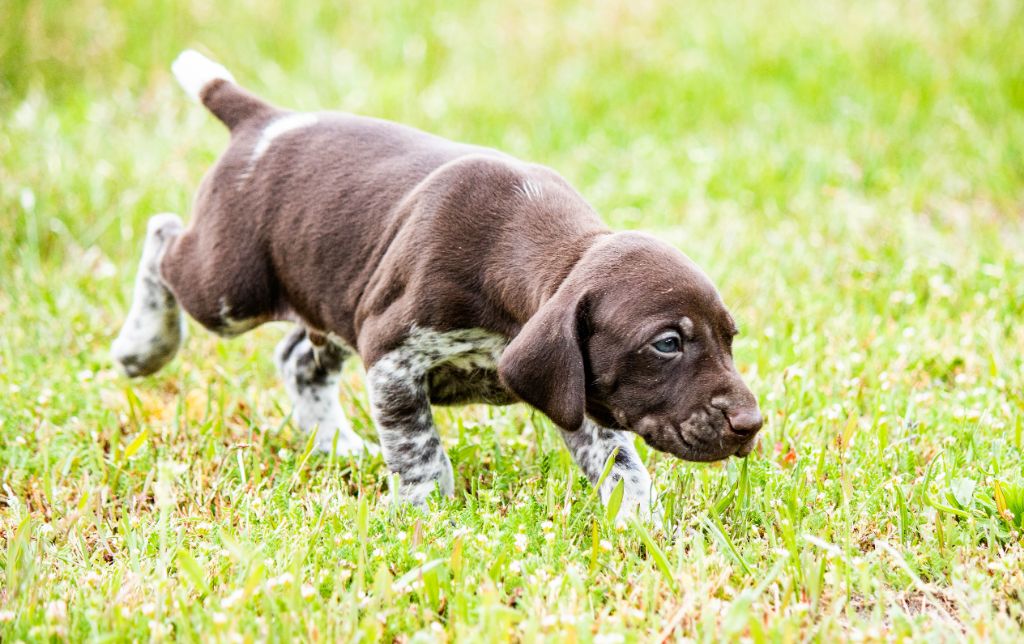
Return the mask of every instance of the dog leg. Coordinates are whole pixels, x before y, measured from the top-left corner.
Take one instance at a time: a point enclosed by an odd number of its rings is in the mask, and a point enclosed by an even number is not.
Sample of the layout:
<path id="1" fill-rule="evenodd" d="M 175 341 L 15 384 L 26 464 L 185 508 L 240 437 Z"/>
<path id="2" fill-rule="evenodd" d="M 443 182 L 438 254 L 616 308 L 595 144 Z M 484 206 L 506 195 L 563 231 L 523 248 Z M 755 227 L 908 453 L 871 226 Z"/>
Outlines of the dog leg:
<path id="1" fill-rule="evenodd" d="M 369 369 L 367 379 L 370 394 L 372 414 L 376 424 L 384 457 L 390 471 L 398 474 L 400 480 L 399 499 L 414 504 L 423 504 L 430 493 L 436 488 L 444 495 L 453 495 L 454 485 L 452 466 L 441 444 L 440 437 L 434 425 L 425 383 L 427 371 L 431 364 L 431 357 L 409 350 L 399 349 L 384 356 Z"/>
<path id="2" fill-rule="evenodd" d="M 661 527 L 662 515 L 650 475 L 643 465 L 633 443 L 633 435 L 624 431 L 613 430 L 598 426 L 587 418 L 577 431 L 559 430 L 573 458 L 594 485 L 599 481 L 609 456 L 615 448 L 619 449 L 611 470 L 598 491 L 603 503 L 607 504 L 612 492 L 620 480 L 624 482 L 623 498 L 616 520 L 620 524 L 636 514 Z"/>
<path id="3" fill-rule="evenodd" d="M 135 282 L 132 302 L 127 319 L 111 347 L 111 355 L 120 364 L 127 375 L 133 377 L 149 375 L 159 370 L 173 358 L 181 344 L 185 333 L 184 320 L 175 297 L 165 284 L 160 274 L 160 262 L 167 247 L 182 231 L 181 219 L 173 214 L 165 213 L 151 217 L 148 223 L 145 243 Z"/>
<path id="4" fill-rule="evenodd" d="M 298 327 L 281 341 L 275 351 L 275 360 L 293 406 L 293 417 L 304 432 L 315 432 L 314 449 L 319 452 L 330 454 L 333 448 L 339 456 L 360 455 L 366 450 L 371 452 L 375 449 L 363 441 L 352 429 L 341 407 L 338 395 L 338 388 L 343 361 L 351 354 L 347 349 L 326 339 L 322 344 L 313 344 L 305 328 Z"/>

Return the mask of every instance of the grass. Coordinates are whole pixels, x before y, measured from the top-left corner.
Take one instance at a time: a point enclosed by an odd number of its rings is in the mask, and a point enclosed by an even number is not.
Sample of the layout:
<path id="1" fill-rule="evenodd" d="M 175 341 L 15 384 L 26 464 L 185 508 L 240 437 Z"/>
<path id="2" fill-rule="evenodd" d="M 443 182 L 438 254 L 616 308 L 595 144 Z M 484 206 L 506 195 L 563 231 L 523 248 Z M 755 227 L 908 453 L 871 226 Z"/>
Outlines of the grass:
<path id="1" fill-rule="evenodd" d="M 1024 622 L 1024 363 L 1024 11 L 1018 2 L 719 2 L 379 2 L 337 3 L 11 0 L 0 12 L 0 641 L 61 639 L 316 640 L 558 639 L 605 642 L 675 640 L 1019 640 Z M 559 169 L 616 228 L 645 228 L 675 242 L 710 272 L 742 327 L 736 357 L 768 420 L 759 449 L 747 460 L 701 466 L 642 451 L 667 504 L 667 530 L 611 525 L 547 420 L 523 407 L 438 409 L 436 417 L 456 469 L 457 496 L 420 510 L 391 506 L 384 465 L 307 457 L 305 439 L 294 431 L 269 356 L 283 329 L 268 327 L 229 343 L 195 329 L 180 356 L 160 376 L 132 383 L 115 373 L 106 352 L 125 311 L 147 217 L 162 210 L 187 213 L 192 191 L 228 138 L 219 123 L 185 98 L 168 74 L 169 61 L 188 45 L 207 50 L 253 90 L 289 107 L 343 109 L 399 120 L 446 136 L 500 148 Z M 351 364 L 344 380 L 343 403 L 361 435 L 373 437 L 359 364 Z"/>

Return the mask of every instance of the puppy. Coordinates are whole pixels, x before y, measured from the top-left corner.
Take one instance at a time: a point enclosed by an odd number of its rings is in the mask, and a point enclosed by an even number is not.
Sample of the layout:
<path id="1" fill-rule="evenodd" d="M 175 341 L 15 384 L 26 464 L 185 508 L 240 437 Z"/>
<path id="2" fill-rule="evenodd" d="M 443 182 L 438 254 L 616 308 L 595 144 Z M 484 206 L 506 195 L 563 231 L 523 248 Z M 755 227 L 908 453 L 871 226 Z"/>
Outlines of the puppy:
<path id="1" fill-rule="evenodd" d="M 452 142 L 396 123 L 342 113 L 297 113 L 276 108 L 239 87 L 225 68 L 193 51 L 184 51 L 171 67 L 180 84 L 231 130 L 230 146 L 200 184 L 188 228 L 175 215 L 157 215 L 150 220 L 129 315 L 111 351 L 129 377 L 153 374 L 172 359 L 183 340 L 183 311 L 216 334 L 233 337 L 269 321 L 291 321 L 298 325 L 274 353 L 300 428 L 314 433 L 317 449 L 355 456 L 370 448 L 350 427 L 338 401 L 337 386 L 343 361 L 355 351 L 365 364 L 373 416 L 387 468 L 399 475 L 399 497 L 419 505 L 433 490 L 453 494 L 453 470 L 432 419 L 431 405 L 529 403 L 557 424 L 571 455 L 594 484 L 615 449 L 613 465 L 599 492 L 605 502 L 620 480 L 624 489 L 620 515 L 657 515 L 656 493 L 633 445 L 633 433 L 655 448 L 695 462 L 749 454 L 763 421 L 756 400 L 734 367 L 731 348 L 737 328 L 710 279 L 683 253 L 651 236 L 636 232 L 610 232 L 587 202 L 557 172 L 489 149 Z"/>

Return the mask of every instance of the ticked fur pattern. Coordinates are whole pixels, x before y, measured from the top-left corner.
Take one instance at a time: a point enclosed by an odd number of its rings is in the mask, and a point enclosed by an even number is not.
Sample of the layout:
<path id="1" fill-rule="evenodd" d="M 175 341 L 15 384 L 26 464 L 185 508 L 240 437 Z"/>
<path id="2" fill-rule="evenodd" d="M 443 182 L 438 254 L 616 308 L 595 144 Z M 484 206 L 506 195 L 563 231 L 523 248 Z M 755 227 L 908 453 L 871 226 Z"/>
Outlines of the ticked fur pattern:
<path id="1" fill-rule="evenodd" d="M 580 429 L 575 431 L 560 430 L 562 437 L 574 460 L 593 485 L 597 485 L 611 454 L 618 449 L 611 468 L 598 490 L 602 503 L 607 504 L 615 487 L 622 481 L 623 495 L 617 520 L 621 522 L 630 517 L 635 516 L 650 520 L 658 526 L 662 525 L 662 511 L 650 475 L 644 466 L 634 445 L 634 435 L 598 426 L 591 419 L 586 419 Z"/>
<path id="2" fill-rule="evenodd" d="M 389 469 L 400 476 L 399 498 L 420 505 L 435 488 L 445 495 L 452 495 L 454 488 L 452 467 L 433 422 L 428 389 L 428 374 L 432 368 L 449 363 L 471 370 L 493 371 L 505 342 L 504 338 L 476 329 L 463 330 L 441 333 L 426 329 L 414 329 L 400 347 L 386 354 L 368 370 L 367 377 L 373 418 L 376 424 L 384 457 Z"/>
<path id="3" fill-rule="evenodd" d="M 334 453 L 340 456 L 360 456 L 367 452 L 377 452 L 372 444 L 366 443 L 353 430 L 341 407 L 338 395 L 339 381 L 344 361 L 351 355 L 351 351 L 337 342 L 324 338 L 322 344 L 314 343 L 306 329 L 300 326 L 295 329 L 279 343 L 275 351 L 275 362 L 284 382 L 287 393 L 293 405 L 293 418 L 302 431 L 315 433 L 314 450 L 321 453 Z"/>
<path id="4" fill-rule="evenodd" d="M 157 371 L 173 358 L 185 336 L 185 324 L 178 302 L 161 278 L 159 267 L 164 252 L 171 241 L 180 234 L 182 227 L 181 218 L 169 213 L 161 213 L 150 218 L 141 258 L 135 281 L 132 301 L 127 318 L 119 334 L 112 344 L 111 354 L 129 376 L 134 377 L 148 375 Z"/>
<path id="5" fill-rule="evenodd" d="M 441 365 L 454 365 L 468 376 L 486 381 L 491 380 L 507 340 L 479 329 L 439 332 L 428 329 L 415 329 L 400 347 L 388 353 L 369 369 L 368 378 L 372 412 L 387 465 L 400 479 L 399 498 L 420 505 L 435 488 L 445 495 L 453 494 L 454 486 L 452 468 L 433 422 L 430 404 L 431 397 L 429 373 Z M 616 485 L 623 480 L 623 497 L 618 519 L 622 520 L 635 515 L 652 519 L 660 526 L 661 514 L 650 476 L 644 467 L 628 433 L 600 427 L 588 419 L 578 431 L 559 430 L 573 458 L 593 484 L 597 484 L 610 454 L 618 449 L 612 468 L 599 489 L 602 502 L 607 503 Z"/>

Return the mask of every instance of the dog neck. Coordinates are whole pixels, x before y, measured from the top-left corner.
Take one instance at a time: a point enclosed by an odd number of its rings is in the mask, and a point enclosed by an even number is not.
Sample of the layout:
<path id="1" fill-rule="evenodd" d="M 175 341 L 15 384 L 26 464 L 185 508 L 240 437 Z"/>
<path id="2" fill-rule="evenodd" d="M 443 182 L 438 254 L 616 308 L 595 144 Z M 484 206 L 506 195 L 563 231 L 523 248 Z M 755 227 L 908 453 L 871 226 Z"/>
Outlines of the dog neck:
<path id="1" fill-rule="evenodd" d="M 498 298 L 507 314 L 520 325 L 533 316 L 542 305 L 553 296 L 587 252 L 602 240 L 613 233 L 594 216 L 583 218 L 571 218 L 557 229 L 551 225 L 519 231 L 515 246 L 500 245 L 494 257 L 495 264 L 503 267 L 500 271 L 495 271 L 496 277 Z"/>

